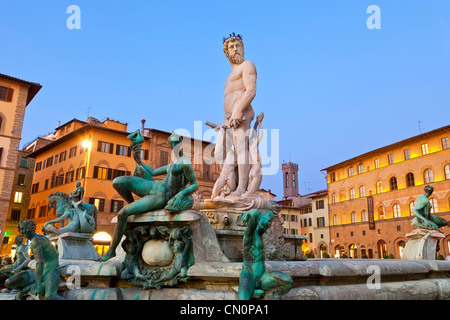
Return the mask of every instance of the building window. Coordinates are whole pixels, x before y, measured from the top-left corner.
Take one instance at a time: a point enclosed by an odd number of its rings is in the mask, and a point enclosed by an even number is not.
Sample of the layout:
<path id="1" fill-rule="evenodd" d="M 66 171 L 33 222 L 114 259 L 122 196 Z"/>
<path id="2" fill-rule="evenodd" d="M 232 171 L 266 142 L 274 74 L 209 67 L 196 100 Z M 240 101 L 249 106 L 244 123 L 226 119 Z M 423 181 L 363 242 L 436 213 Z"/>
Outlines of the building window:
<path id="1" fill-rule="evenodd" d="M 364 164 L 358 164 L 357 168 L 358 170 L 358 174 L 362 174 L 364 172 L 363 165 Z"/>
<path id="2" fill-rule="evenodd" d="M 379 179 L 376 183 L 376 188 L 377 194 L 382 193 L 383 189 L 382 191 L 382 183 Z"/>
<path id="3" fill-rule="evenodd" d="M 42 168 L 42 161 L 41 161 L 37 163 L 36 162 L 35 171 L 36 172 L 37 172 L 41 170 Z"/>
<path id="4" fill-rule="evenodd" d="M 428 144 L 426 143 L 421 145 L 422 155 L 427 155 L 429 153 Z"/>
<path id="5" fill-rule="evenodd" d="M 35 217 L 35 210 L 37 209 L 33 208 L 30 208 L 32 209 L 28 209 L 27 214 L 27 219 L 34 219 Z"/>
<path id="6" fill-rule="evenodd" d="M 39 190 L 39 183 L 36 183 L 32 185 L 31 192 L 33 194 L 38 192 Z"/>
<path id="7" fill-rule="evenodd" d="M 368 215 L 366 210 L 362 210 L 361 215 L 361 221 L 363 222 L 367 222 L 368 220 Z"/>
<path id="8" fill-rule="evenodd" d="M 410 151 L 409 149 L 405 149 L 404 152 L 404 160 L 409 160 L 410 158 Z"/>
<path id="9" fill-rule="evenodd" d="M 47 212 L 47 207 L 45 204 L 43 207 L 42 205 L 39 209 L 39 213 L 38 216 L 39 218 L 44 217 L 46 216 Z"/>
<path id="10" fill-rule="evenodd" d="M 10 102 L 12 101 L 13 94 L 14 90 L 12 88 L 8 88 L 6 87 L 0 86 L 0 99 L 1 101 Z"/>
<path id="11" fill-rule="evenodd" d="M 324 209 L 324 200 L 320 200 L 316 201 L 316 210 L 323 209 Z"/>
<path id="12" fill-rule="evenodd" d="M 379 220 L 385 219 L 385 212 L 383 207 L 379 207 L 378 210 L 378 216 Z"/>
<path id="13" fill-rule="evenodd" d="M 357 221 L 357 216 L 356 212 L 353 211 L 351 214 L 351 221 L 352 223 L 356 223 Z"/>
<path id="14" fill-rule="evenodd" d="M 433 172 L 432 169 L 429 168 L 424 171 L 424 182 L 426 183 L 430 183 L 434 182 Z"/>
<path id="15" fill-rule="evenodd" d="M 446 164 L 444 168 L 445 178 L 445 179 L 449 180 L 447 179 L 450 179 L 450 164 Z"/>
<path id="16" fill-rule="evenodd" d="M 450 148 L 449 141 L 448 137 L 443 138 L 441 139 L 442 143 L 442 148 L 443 150 L 448 149 Z"/>
<path id="17" fill-rule="evenodd" d="M 398 204 L 394 204 L 393 207 L 393 214 L 394 218 L 398 218 L 401 217 L 400 205 Z"/>
<path id="18" fill-rule="evenodd" d="M 65 183 L 69 183 L 74 181 L 74 172 L 75 174 L 74 170 L 72 170 L 67 172 L 66 171 L 65 178 Z"/>
<path id="19" fill-rule="evenodd" d="M 348 167 L 348 177 L 352 177 L 354 173 L 353 168 L 354 167 L 350 167 L 349 169 Z"/>
<path id="20" fill-rule="evenodd" d="M 333 215 L 333 225 L 338 225 L 338 219 L 337 215 Z"/>
<path id="21" fill-rule="evenodd" d="M 349 192 L 350 197 L 351 201 L 353 199 L 355 199 L 355 193 L 354 188 L 351 188 Z"/>
<path id="22" fill-rule="evenodd" d="M 128 146 L 118 145 L 117 143 L 116 148 L 116 155 L 127 156 L 131 156 L 131 148 L 127 147 Z M 129 152 L 130 149 L 130 154 Z"/>
<path id="23" fill-rule="evenodd" d="M 22 203 L 23 197 L 23 193 L 21 192 L 15 192 L 14 201 L 14 203 L 18 203 L 18 204 Z"/>
<path id="24" fill-rule="evenodd" d="M 20 221 L 20 217 L 21 211 L 20 209 L 12 209 L 11 212 L 11 220 L 16 221 Z"/>
<path id="25" fill-rule="evenodd" d="M 25 183 L 25 175 L 21 174 L 18 175 L 17 185 L 23 186 Z"/>
<path id="26" fill-rule="evenodd" d="M 105 203 L 105 199 L 97 198 L 89 198 L 89 204 L 92 204 L 96 206 L 98 211 L 100 212 L 104 212 Z"/>
<path id="27" fill-rule="evenodd" d="M 412 200 L 409 204 L 409 211 L 410 215 L 413 215 L 413 209 L 415 205 L 415 202 L 413 201 Z"/>
<path id="28" fill-rule="evenodd" d="M 69 158 L 75 157 L 77 152 L 77 146 L 75 146 L 69 149 Z"/>
<path id="29" fill-rule="evenodd" d="M 389 154 L 388 157 L 388 161 L 389 165 L 392 165 L 394 162 L 393 158 L 393 154 Z"/>
<path id="30" fill-rule="evenodd" d="M 365 197 L 365 186 L 363 185 L 359 187 L 360 198 L 361 197 Z"/>
<path id="31" fill-rule="evenodd" d="M 286 172 L 285 177 L 286 184 L 286 188 L 289 188 L 289 174 L 290 173 Z"/>
<path id="32" fill-rule="evenodd" d="M 104 152 L 104 153 L 108 153 L 112 154 L 113 152 L 114 143 L 110 143 L 102 141 L 98 141 L 97 151 Z"/>
<path id="33" fill-rule="evenodd" d="M 336 203 L 336 195 L 334 192 L 332 195 L 332 202 L 333 204 Z"/>
<path id="34" fill-rule="evenodd" d="M 377 169 L 379 168 L 379 159 L 375 159 L 374 162 L 376 170 Z"/>
<path id="35" fill-rule="evenodd" d="M 160 150 L 160 166 L 164 166 L 168 164 L 169 164 L 169 152 L 162 150 Z M 145 159 L 147 158 L 148 160 L 148 150 L 142 150 L 142 158 Z M 287 182 L 289 179 L 289 176 L 287 172 L 286 174 L 286 178 Z M 288 186 L 288 182 L 287 183 L 287 188 Z M 146 154 L 147 151 L 147 156 Z"/>
<path id="36" fill-rule="evenodd" d="M 330 182 L 335 182 L 336 181 L 336 177 L 334 172 L 330 174 Z"/>
<path id="37" fill-rule="evenodd" d="M 95 166 L 94 169 L 94 176 L 92 177 L 99 179 L 106 180 L 108 177 L 108 168 L 100 167 Z"/>
<path id="38" fill-rule="evenodd" d="M 323 217 L 318 217 L 317 220 L 317 227 L 325 227 L 325 218 Z"/>
<path id="39" fill-rule="evenodd" d="M 27 158 L 23 158 L 22 156 L 20 163 L 20 167 L 27 168 L 28 164 L 28 160 Z"/>
<path id="40" fill-rule="evenodd" d="M 118 212 L 122 209 L 124 205 L 124 201 L 120 200 L 111 200 L 111 212 L 117 213 Z"/>
<path id="41" fill-rule="evenodd" d="M 62 162 L 66 160 L 66 151 L 64 151 L 60 153 L 59 158 L 59 162 Z"/>
<path id="42" fill-rule="evenodd" d="M 75 172 L 75 178 L 76 180 L 80 180 L 84 178 L 85 178 L 85 167 L 79 167 L 81 168 L 77 168 Z"/>
<path id="43" fill-rule="evenodd" d="M 410 187 L 415 186 L 414 174 L 410 172 L 408 174 L 407 172 L 406 179 L 406 183 L 407 187 Z"/>
<path id="44" fill-rule="evenodd" d="M 435 214 L 438 213 L 438 206 L 437 199 L 433 198 L 432 197 L 429 201 L 432 206 L 431 210 L 430 211 L 430 212 Z"/>
<path id="45" fill-rule="evenodd" d="M 389 179 L 390 185 L 390 189 L 391 191 L 396 190 L 398 189 L 397 182 L 397 181 L 396 177 L 391 177 L 390 181 Z"/>

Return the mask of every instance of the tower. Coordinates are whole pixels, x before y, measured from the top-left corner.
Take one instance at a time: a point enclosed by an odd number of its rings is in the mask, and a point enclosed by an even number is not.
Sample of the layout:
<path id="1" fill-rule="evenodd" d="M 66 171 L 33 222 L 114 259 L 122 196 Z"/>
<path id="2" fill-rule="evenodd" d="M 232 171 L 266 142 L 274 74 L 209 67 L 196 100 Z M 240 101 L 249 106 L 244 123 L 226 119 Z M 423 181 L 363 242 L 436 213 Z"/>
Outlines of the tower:
<path id="1" fill-rule="evenodd" d="M 284 197 L 293 196 L 295 196 L 299 194 L 298 183 L 298 164 L 297 164 L 291 162 L 287 163 L 283 163 L 282 165 L 283 179 L 283 185 Z"/>

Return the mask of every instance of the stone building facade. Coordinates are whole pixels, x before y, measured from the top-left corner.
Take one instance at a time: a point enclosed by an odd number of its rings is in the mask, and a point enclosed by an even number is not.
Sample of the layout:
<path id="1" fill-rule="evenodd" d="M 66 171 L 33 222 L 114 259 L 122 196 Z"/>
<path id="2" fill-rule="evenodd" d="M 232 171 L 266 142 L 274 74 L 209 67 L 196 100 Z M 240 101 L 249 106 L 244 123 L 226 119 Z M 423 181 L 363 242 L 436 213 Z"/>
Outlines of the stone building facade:
<path id="1" fill-rule="evenodd" d="M 11 194 L 15 179 L 17 168 L 17 162 L 19 158 L 19 145 L 21 138 L 23 122 L 26 108 L 41 88 L 40 84 L 30 82 L 2 74 L 0 74 L 0 185 L 0 243 L 3 243 L 3 238 L 5 231 L 10 206 L 14 200 Z"/>
<path id="2" fill-rule="evenodd" d="M 365 256 L 372 258 L 394 257 L 401 258 L 407 239 L 405 235 L 411 231 L 411 210 L 417 197 L 424 193 L 424 185 L 431 185 L 435 188 L 430 200 L 434 213 L 450 221 L 450 148 L 449 144 L 450 126 L 445 126 L 363 154 L 324 169 L 327 173 L 328 198 L 330 227 L 330 245 L 332 257 L 349 257 L 358 258 Z M 448 226 L 442 229 L 446 237 L 440 245 L 440 255 L 449 256 L 450 233 Z"/>
<path id="3" fill-rule="evenodd" d="M 35 158 L 35 167 L 27 218 L 35 220 L 37 224 L 37 229 L 41 230 L 44 223 L 56 218 L 55 210 L 48 208 L 48 196 L 54 192 L 63 192 L 68 194 L 75 189 L 77 181 L 81 183 L 84 188 L 84 202 L 95 205 L 98 209 L 97 222 L 98 226 L 97 232 L 94 236 L 94 244 L 101 255 L 107 250 L 116 225 L 115 221 L 118 211 L 126 204 L 123 199 L 112 186 L 112 181 L 115 177 L 123 175 L 131 175 L 136 165 L 131 152 L 130 141 L 126 138 L 129 134 L 127 124 L 109 119 L 102 121 L 91 117 L 86 122 L 74 119 L 57 127 L 51 142 L 31 153 L 29 157 Z M 210 197 L 215 180 L 219 177 L 220 169 L 218 165 L 202 163 L 202 154 L 211 143 L 192 139 L 183 139 L 183 152 L 190 152 L 194 169 L 199 185 L 199 189 L 196 193 L 198 197 L 206 198 Z M 142 146 L 142 158 L 144 162 L 152 167 L 157 168 L 166 165 L 171 162 L 171 150 L 167 140 L 171 133 L 155 129 L 146 128 L 142 127 L 141 131 L 145 140 Z M 166 175 L 155 177 L 155 180 L 164 179 Z"/>

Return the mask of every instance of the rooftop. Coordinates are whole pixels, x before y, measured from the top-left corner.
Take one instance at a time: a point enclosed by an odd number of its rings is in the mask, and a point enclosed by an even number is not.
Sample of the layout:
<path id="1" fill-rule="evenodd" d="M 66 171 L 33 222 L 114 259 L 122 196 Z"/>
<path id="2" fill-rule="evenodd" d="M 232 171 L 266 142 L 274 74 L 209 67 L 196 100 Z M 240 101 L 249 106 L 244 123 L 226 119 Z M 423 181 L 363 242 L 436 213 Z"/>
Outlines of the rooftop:
<path id="1" fill-rule="evenodd" d="M 356 162 L 365 158 L 396 148 L 409 144 L 413 142 L 419 141 L 425 138 L 436 134 L 445 131 L 450 131 L 450 125 L 448 125 L 443 127 L 432 130 L 397 142 L 365 153 L 344 161 L 330 166 L 321 170 L 322 171 L 329 171 L 342 166 L 348 165 L 351 163 Z"/>

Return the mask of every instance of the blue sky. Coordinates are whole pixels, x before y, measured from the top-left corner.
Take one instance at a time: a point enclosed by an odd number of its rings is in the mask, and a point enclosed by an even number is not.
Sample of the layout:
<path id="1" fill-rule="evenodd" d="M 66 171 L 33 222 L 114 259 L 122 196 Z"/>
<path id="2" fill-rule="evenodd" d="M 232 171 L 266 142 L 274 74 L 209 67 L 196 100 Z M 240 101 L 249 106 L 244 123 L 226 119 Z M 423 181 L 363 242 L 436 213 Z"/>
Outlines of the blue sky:
<path id="1" fill-rule="evenodd" d="M 448 125 L 450 98 L 450 1 L 379 0 L 279 1 L 111 1 L 60 0 L 34 1 L 0 0 L 0 72 L 30 81 L 41 83 L 43 88 L 26 110 L 21 146 L 38 136 L 53 131 L 59 120 L 63 123 L 75 118 L 86 120 L 88 114 L 102 120 L 106 117 L 128 123 L 130 132 L 140 127 L 140 119 L 147 119 L 146 126 L 168 131 L 183 128 L 193 132 L 195 121 L 220 122 L 223 116 L 223 85 L 231 67 L 222 51 L 222 37 L 234 31 L 243 35 L 247 59 L 255 63 L 258 73 L 257 94 L 253 104 L 256 113 L 265 112 L 264 128 L 280 130 L 280 162 L 290 160 L 299 164 L 299 192 L 303 194 L 327 188 L 321 169 L 355 156 L 418 134 L 420 119 L 422 132 Z M 282 178 L 280 169 L 277 174 L 263 177 L 262 187 L 273 191 L 279 200 L 282 196 Z M 68 30 L 66 22 L 70 15 L 65 12 L 71 4 L 81 8 L 81 30 Z M 365 23 L 370 15 L 366 11 L 370 5 L 378 5 L 381 11 L 381 30 L 369 30 Z"/>

